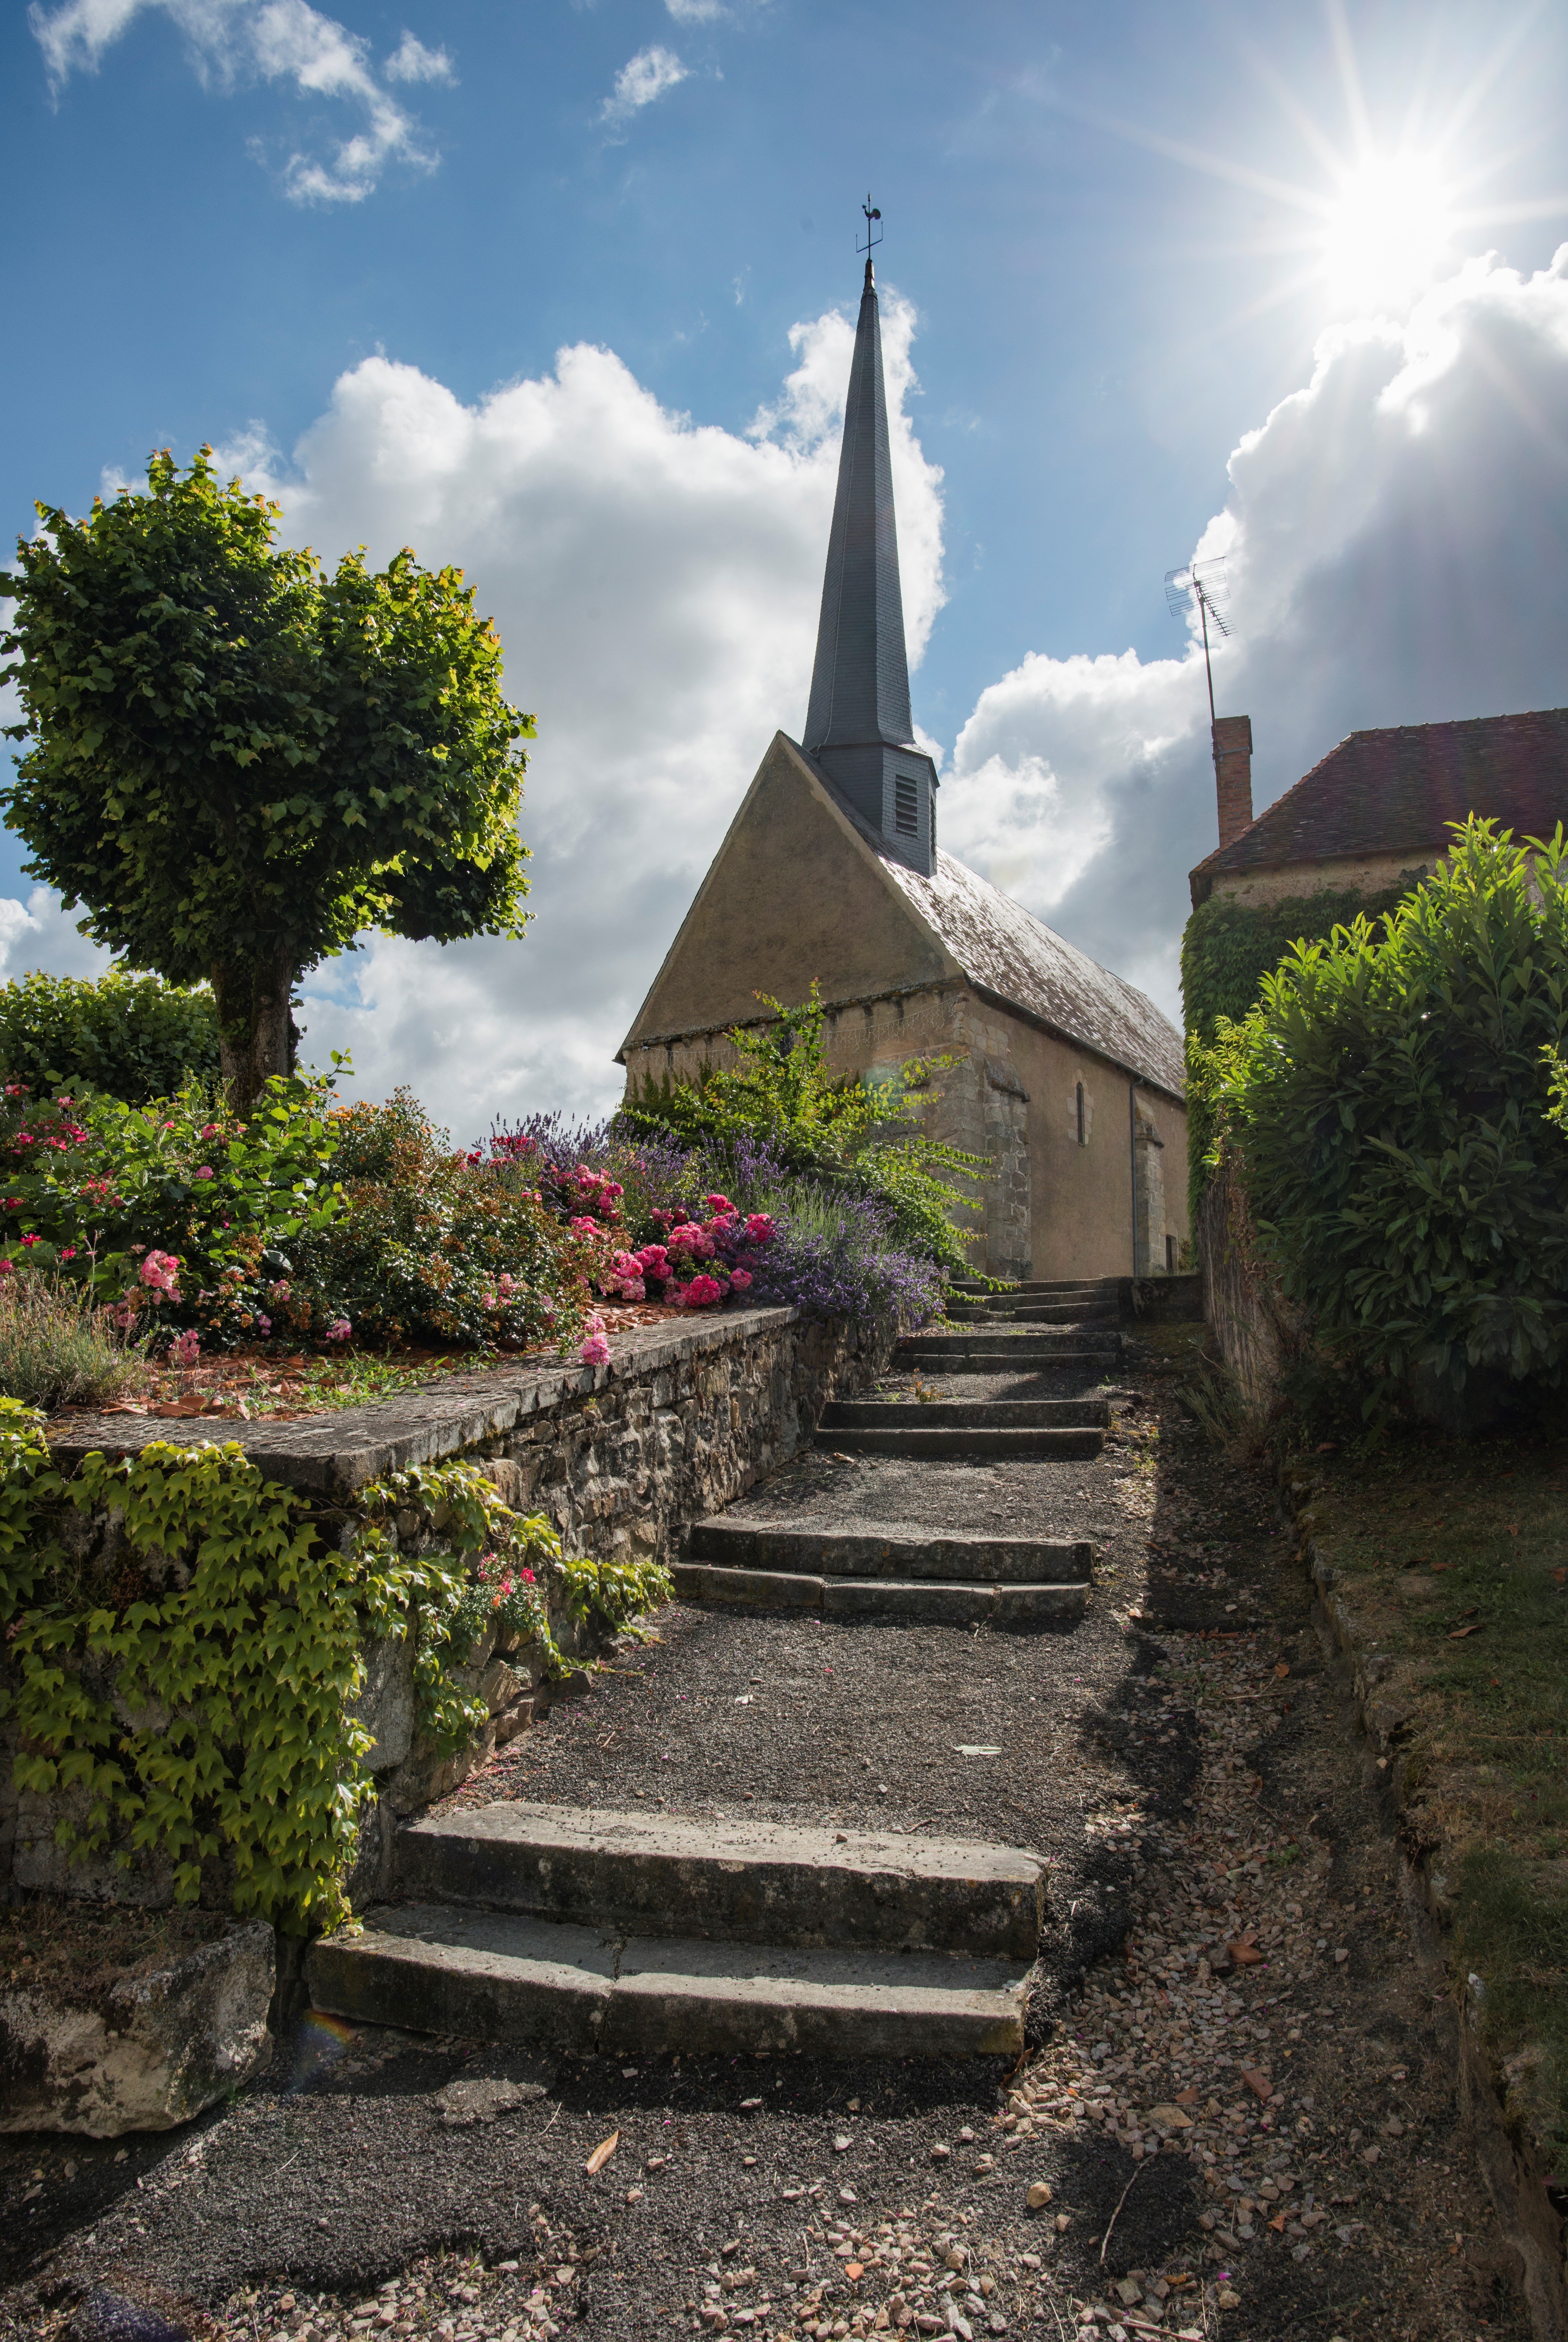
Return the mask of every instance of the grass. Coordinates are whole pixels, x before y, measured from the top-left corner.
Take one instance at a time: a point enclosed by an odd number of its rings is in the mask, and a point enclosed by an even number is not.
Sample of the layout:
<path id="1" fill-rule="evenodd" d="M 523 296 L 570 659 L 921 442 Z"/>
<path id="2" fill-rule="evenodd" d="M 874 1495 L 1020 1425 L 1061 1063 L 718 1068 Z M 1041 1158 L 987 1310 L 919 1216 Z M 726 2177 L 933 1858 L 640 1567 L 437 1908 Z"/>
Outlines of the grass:
<path id="1" fill-rule="evenodd" d="M 0 1279 L 0 1392 L 46 1410 L 65 1404 L 101 1405 L 142 1388 L 146 1374 L 144 1343 L 127 1342 L 113 1324 L 105 1308 L 95 1307 L 82 1289 L 47 1276 L 24 1272 Z"/>
<path id="2" fill-rule="evenodd" d="M 1521 2105 L 1559 2157 L 1568 2155 L 1568 1445 L 1535 1439 L 1457 1443 L 1431 1435 L 1403 1440 L 1376 1456 L 1313 1456 L 1324 1481 L 1312 1506 L 1312 1532 L 1369 1646 L 1393 1660 L 1393 1671 L 1378 1692 L 1404 1709 L 1403 1799 L 1457 1907 L 1453 1946 L 1463 1970 L 1483 1977 L 1485 2028 L 1510 2071 Z"/>

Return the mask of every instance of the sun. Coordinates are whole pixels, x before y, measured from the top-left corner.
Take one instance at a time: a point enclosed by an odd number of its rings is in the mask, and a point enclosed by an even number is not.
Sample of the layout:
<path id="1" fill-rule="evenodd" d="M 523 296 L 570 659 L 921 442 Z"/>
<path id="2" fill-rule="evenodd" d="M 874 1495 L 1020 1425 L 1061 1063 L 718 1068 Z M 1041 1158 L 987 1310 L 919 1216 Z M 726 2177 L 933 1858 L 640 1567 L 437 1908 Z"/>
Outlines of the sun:
<path id="1" fill-rule="evenodd" d="M 1455 225 L 1444 173 L 1436 157 L 1404 154 L 1386 159 L 1368 159 L 1346 170 L 1328 206 L 1322 250 L 1323 270 L 1335 312 L 1365 315 L 1403 309 L 1437 277 L 1451 255 Z"/>

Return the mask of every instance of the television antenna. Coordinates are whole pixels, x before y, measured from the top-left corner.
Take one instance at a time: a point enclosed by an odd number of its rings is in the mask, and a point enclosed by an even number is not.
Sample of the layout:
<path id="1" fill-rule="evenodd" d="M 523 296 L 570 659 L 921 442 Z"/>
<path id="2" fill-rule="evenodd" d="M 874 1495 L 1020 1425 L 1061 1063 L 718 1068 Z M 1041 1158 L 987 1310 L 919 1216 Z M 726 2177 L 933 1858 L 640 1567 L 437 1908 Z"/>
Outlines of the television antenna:
<path id="1" fill-rule="evenodd" d="M 1221 555 L 1166 572 L 1164 583 L 1165 596 L 1173 617 L 1184 620 L 1194 603 L 1199 612 L 1205 663 L 1212 731 L 1216 719 L 1212 674 L 1211 627 L 1219 638 L 1229 638 L 1235 629 L 1229 615 L 1229 589 L 1226 569 L 1227 555 Z"/>

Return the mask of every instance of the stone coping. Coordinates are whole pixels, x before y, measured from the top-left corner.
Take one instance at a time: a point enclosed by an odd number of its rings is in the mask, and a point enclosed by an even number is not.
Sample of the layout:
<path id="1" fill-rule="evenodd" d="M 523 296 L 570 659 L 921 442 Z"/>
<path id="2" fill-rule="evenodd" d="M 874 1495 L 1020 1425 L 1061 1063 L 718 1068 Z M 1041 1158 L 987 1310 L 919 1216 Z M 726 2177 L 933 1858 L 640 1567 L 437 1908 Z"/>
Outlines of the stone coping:
<path id="1" fill-rule="evenodd" d="M 610 1336 L 611 1362 L 596 1368 L 574 1360 L 514 1361 L 444 1377 L 429 1389 L 396 1395 L 362 1406 L 293 1419 L 139 1418 L 120 1414 L 77 1417 L 49 1441 L 55 1464 L 70 1472 L 91 1452 L 129 1455 L 158 1440 L 192 1447 L 215 1439 L 237 1442 L 263 1474 L 297 1490 L 341 1497 L 394 1471 L 453 1457 L 574 1397 L 584 1397 L 617 1380 L 637 1379 L 785 1328 L 800 1317 L 794 1306 L 736 1309 L 684 1322 L 669 1320 Z"/>

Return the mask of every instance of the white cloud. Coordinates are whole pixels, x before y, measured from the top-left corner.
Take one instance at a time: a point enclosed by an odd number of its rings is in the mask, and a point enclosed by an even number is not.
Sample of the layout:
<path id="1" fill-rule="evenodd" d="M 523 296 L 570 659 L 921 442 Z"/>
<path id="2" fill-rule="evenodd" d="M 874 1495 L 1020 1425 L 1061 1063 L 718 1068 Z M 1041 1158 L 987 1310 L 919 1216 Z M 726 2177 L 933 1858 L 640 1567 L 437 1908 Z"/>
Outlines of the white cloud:
<path id="1" fill-rule="evenodd" d="M 1313 379 L 1244 438 L 1230 460 L 1231 494 L 1197 550 L 1227 554 L 1234 636 L 1214 657 L 1217 706 L 1253 717 L 1254 809 L 1261 811 L 1350 731 L 1568 704 L 1568 655 L 1561 627 L 1568 565 L 1568 245 L 1549 270 L 1529 277 L 1479 259 L 1416 304 L 1406 321 L 1336 328 L 1320 343 Z M 1179 657 L 1031 657 L 982 695 L 957 742 L 942 800 L 945 843 L 1178 1015 L 1178 938 L 1189 907 L 1185 874 L 1217 841 L 1203 665 L 1190 638 Z"/>
<path id="2" fill-rule="evenodd" d="M 0 978 L 11 979 L 40 967 L 56 975 L 92 978 L 103 975 L 111 965 L 112 955 L 76 933 L 76 922 L 84 912 L 65 913 L 56 894 L 42 886 L 33 887 L 26 904 L 16 898 L 0 898 Z"/>
<path id="3" fill-rule="evenodd" d="M 616 75 L 612 95 L 604 99 L 600 117 L 608 122 L 622 123 L 688 77 L 688 70 L 675 54 L 655 44 L 634 55 Z"/>
<path id="4" fill-rule="evenodd" d="M 96 71 L 105 52 L 143 15 L 157 9 L 169 17 L 185 37 L 200 80 L 225 90 L 250 77 L 291 83 L 302 96 L 333 98 L 364 110 L 364 126 L 321 155 L 295 151 L 283 161 L 280 176 L 286 194 L 298 202 L 359 202 L 373 192 L 385 168 L 395 162 L 420 170 L 434 169 L 438 158 L 425 145 L 421 128 L 376 78 L 365 40 L 301 0 L 65 0 L 52 11 L 35 0 L 28 20 L 43 51 L 51 85 L 58 90 L 73 71 Z M 428 51 L 408 32 L 385 69 L 393 79 L 452 80 L 452 66 L 444 50 Z"/>
<path id="5" fill-rule="evenodd" d="M 465 1138 L 498 1111 L 602 1109 L 619 1093 L 613 1056 L 774 727 L 799 731 L 809 677 L 854 326 L 835 313 L 794 330 L 793 367 L 777 400 L 740 435 L 665 410 L 608 350 L 564 349 L 552 371 L 469 405 L 417 369 L 372 358 L 343 376 L 325 414 L 285 464 L 259 437 L 227 454 L 284 504 L 290 536 L 327 549 L 365 542 L 380 562 L 404 543 L 465 568 L 508 647 L 508 689 L 541 723 L 524 808 L 537 916 L 525 941 L 435 947 L 381 938 L 308 980 L 309 1056 L 352 1046 L 368 1096 L 406 1079 Z M 1405 325 L 1338 330 L 1322 344 L 1313 376 L 1233 454 L 1230 498 L 1203 534 L 1203 550 L 1229 550 L 1234 636 L 1215 657 L 1220 710 L 1252 715 L 1260 809 L 1351 729 L 1568 704 L 1562 612 L 1568 586 L 1568 246 L 1553 271 L 1528 278 L 1482 262 L 1423 300 Z M 1202 665 L 1174 627 L 1172 656 L 1033 655 L 983 692 L 946 765 L 940 808 L 944 843 L 1174 1011 L 1187 869 L 1213 845 L 1215 815 Z M 917 657 L 942 604 L 942 482 L 910 426 L 912 310 L 887 295 L 883 323 L 908 632 Z M 0 915 L 8 972 L 85 950 L 41 890 Z"/>
<path id="6" fill-rule="evenodd" d="M 665 0 L 666 8 L 672 18 L 682 24 L 704 24 L 716 21 L 729 14 L 724 0 Z"/>
<path id="7" fill-rule="evenodd" d="M 428 49 L 406 28 L 398 47 L 386 61 L 384 69 L 387 78 L 395 81 L 455 84 L 456 76 L 450 55 L 444 48 Z"/>

